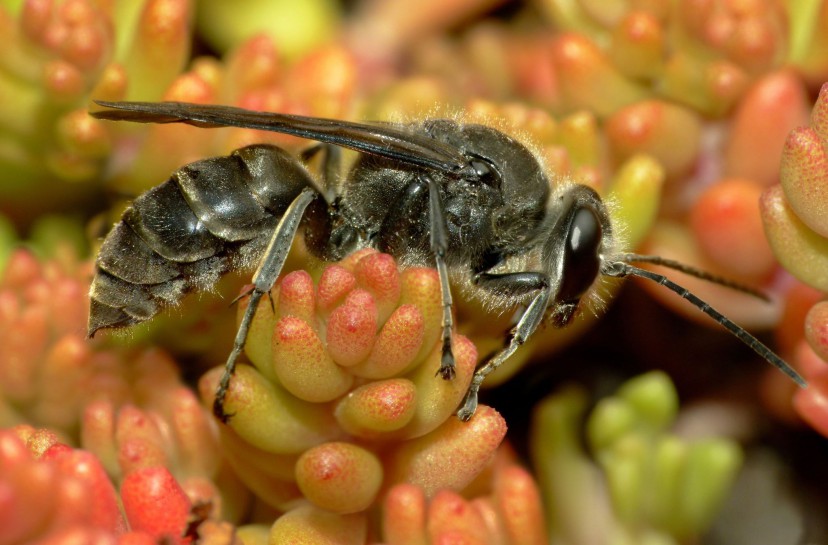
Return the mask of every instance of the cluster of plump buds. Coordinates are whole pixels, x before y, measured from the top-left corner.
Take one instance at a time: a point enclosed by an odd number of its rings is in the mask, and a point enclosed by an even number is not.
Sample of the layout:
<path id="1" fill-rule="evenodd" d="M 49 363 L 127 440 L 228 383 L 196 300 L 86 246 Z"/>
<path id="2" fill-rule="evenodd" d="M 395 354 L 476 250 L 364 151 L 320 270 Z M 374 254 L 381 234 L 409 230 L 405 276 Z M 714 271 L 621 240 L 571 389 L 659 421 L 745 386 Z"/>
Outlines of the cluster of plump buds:
<path id="1" fill-rule="evenodd" d="M 663 210 L 670 215 L 657 221 L 641 251 L 672 258 L 770 293 L 773 297 L 771 303 L 697 279 L 683 277 L 681 283 L 745 328 L 768 329 L 777 325 L 783 312 L 788 284 L 779 280 L 783 275 L 766 237 L 758 204 L 764 190 L 778 179 L 779 155 L 788 132 L 806 119 L 808 108 L 807 92 L 794 72 L 782 70 L 758 78 L 740 101 L 725 133 L 707 127 L 707 135 L 697 132 L 692 163 L 695 173 L 672 184 L 668 180 Z M 689 317 L 704 319 L 696 309 L 669 296 L 656 286 L 644 283 L 651 294 Z M 722 142 L 710 140 L 715 146 L 705 147 L 705 140 L 723 136 Z"/>
<path id="2" fill-rule="evenodd" d="M 154 97 L 156 93 L 142 94 L 155 86 L 165 87 L 170 81 L 163 76 L 165 71 L 179 72 L 189 56 L 189 3 L 149 0 L 135 12 L 123 6 L 105 8 L 91 0 L 28 0 L 13 8 L 7 3 L 0 7 L 0 28 L 5 42 L 0 56 L 0 85 L 4 91 L 2 131 L 11 137 L 4 140 L 4 153 L 0 160 L 5 176 L 0 191 L 3 197 L 3 211 L 26 223 L 34 211 L 65 209 L 85 202 L 96 195 L 104 160 L 112 151 L 112 143 L 104 127 L 87 115 L 89 97 L 114 99 L 124 96 L 127 85 L 141 96 Z"/>
<path id="3" fill-rule="evenodd" d="M 429 497 L 441 489 L 462 490 L 488 465 L 506 432 L 506 423 L 495 410 L 482 405 L 468 424 L 452 416 L 465 394 L 477 361 L 477 350 L 465 336 L 456 333 L 452 340 L 457 373 L 453 380 L 445 380 L 436 373 L 440 367 L 441 298 L 436 270 L 413 267 L 400 272 L 391 256 L 367 249 L 323 269 L 315 281 L 307 271 L 295 271 L 282 277 L 268 299 L 261 301 L 249 332 L 245 351 L 252 364 L 238 366 L 223 404 L 230 421 L 220 427 L 220 442 L 231 466 L 246 485 L 267 504 L 285 511 L 303 497 L 319 508 L 353 519 L 352 514 L 363 514 L 395 483 L 420 485 Z M 200 388 L 204 402 L 211 405 L 222 368 L 216 368 L 201 378 Z"/>
<path id="4" fill-rule="evenodd" d="M 672 384 L 664 373 L 654 372 L 629 380 L 613 395 L 599 401 L 587 417 L 590 400 L 580 388 L 571 387 L 549 397 L 536 407 L 530 437 L 535 473 L 545 500 L 546 516 L 552 541 L 576 545 L 598 543 L 684 543 L 697 541 L 707 531 L 728 495 L 742 462 L 742 453 L 736 441 L 711 436 L 709 421 L 701 426 L 707 429 L 704 437 L 686 437 L 671 431 L 678 414 L 678 396 Z M 588 447 L 585 451 L 582 432 L 585 428 Z"/>
<path id="5" fill-rule="evenodd" d="M 80 412 L 91 391 L 95 391 L 100 372 L 106 368 L 116 370 L 122 360 L 113 354 L 101 353 L 99 358 L 85 339 L 82 327 L 86 314 L 89 268 L 88 264 L 75 263 L 72 271 L 53 262 L 44 265 L 28 250 L 20 249 L 13 252 L 7 261 L 0 286 L 0 333 L 4 347 L 0 364 L 2 401 L 2 422 L 4 426 L 25 422 L 67 430 L 76 430 Z"/>
<path id="6" fill-rule="evenodd" d="M 90 452 L 69 447 L 48 431 L 21 426 L 13 429 L 0 430 L 0 480 L 3 484 L 0 500 L 0 543 L 7 545 L 22 543 L 87 543 L 116 544 L 191 543 L 198 536 L 197 529 L 207 519 L 197 505 L 193 503 L 169 471 L 163 465 L 136 469 L 125 475 L 118 491 L 100 460 Z M 219 522 L 204 527 L 204 534 L 218 535 L 225 529 Z"/>
<path id="7" fill-rule="evenodd" d="M 604 119 L 625 107 L 650 99 L 663 99 L 709 116 L 727 115 L 755 79 L 784 65 L 795 67 L 809 85 L 819 85 L 828 73 L 828 41 L 820 31 L 828 21 L 828 9 L 823 2 L 792 4 L 772 0 L 730 1 L 693 0 L 617 3 L 611 7 L 587 0 L 574 2 L 543 0 L 532 6 L 542 17 L 533 25 L 517 25 L 490 21 L 468 26 L 458 44 L 438 30 L 468 19 L 490 7 L 491 3 L 456 0 L 435 16 L 426 6 L 418 17 L 410 12 L 402 1 L 368 2 L 350 24 L 350 39 L 355 49 L 379 66 L 392 65 L 400 51 L 408 49 L 416 68 L 408 73 L 435 75 L 464 94 L 481 94 L 500 99 L 523 97 L 559 113 L 588 109 Z"/>
<path id="8" fill-rule="evenodd" d="M 62 263 L 58 259 L 39 260 L 30 250 L 18 249 L 11 254 L 0 282 L 0 328 L 4 349 L 2 353 L 0 389 L 2 401 L 2 425 L 31 423 L 71 434 L 76 433 L 85 406 L 93 399 L 104 399 L 120 404 L 134 400 L 140 389 L 135 386 L 143 383 L 148 393 L 153 388 L 166 392 L 180 384 L 174 363 L 159 351 L 133 353 L 123 348 L 109 347 L 87 340 L 84 326 L 88 312 L 88 288 L 92 265 L 73 256 Z"/>
<path id="9" fill-rule="evenodd" d="M 828 83 L 822 88 L 810 118 L 810 125 L 796 128 L 789 134 L 783 149 L 779 183 L 767 188 L 761 197 L 761 212 L 770 245 L 782 265 L 804 284 L 791 289 L 786 312 L 787 320 L 791 324 L 780 331 L 780 337 L 786 349 L 809 382 L 809 387 L 796 393 L 794 406 L 799 414 L 820 433 L 828 436 L 828 412 L 825 401 L 828 395 L 828 323 L 824 294 L 828 291 L 828 225 L 826 221 L 828 206 Z M 775 381 L 775 388 L 789 390 Z"/>
<path id="10" fill-rule="evenodd" d="M 233 9 L 218 18 L 215 13 L 225 11 L 222 2 L 205 3 L 198 9 L 198 20 L 214 40 L 232 50 L 225 64 L 208 57 L 190 60 L 196 9 L 192 0 L 145 0 L 139 3 L 104 5 L 92 0 L 25 0 L 15 7 L 0 6 L 0 28 L 7 43 L 0 54 L 0 86 L 4 94 L 4 113 L 0 127 L 8 135 L 0 162 L 6 175 L 0 189 L 4 204 L 0 210 L 24 224 L 38 211 L 68 209 L 98 198 L 106 159 L 113 154 L 122 162 L 142 161 L 144 176 L 113 177 L 110 183 L 120 194 L 135 195 L 163 181 L 179 165 L 211 155 L 224 154 L 246 143 L 269 140 L 252 131 L 230 131 L 218 138 L 181 128 L 156 131 L 133 127 L 117 129 L 87 116 L 93 100 L 173 100 L 238 104 L 246 107 L 337 117 L 346 115 L 354 82 L 354 60 L 340 47 L 318 48 L 287 68 L 270 35 L 238 38 L 252 19 L 257 21 L 254 9 Z M 318 4 L 303 26 L 290 22 L 292 30 L 315 25 L 319 27 L 314 34 L 297 33 L 294 48 L 287 32 L 281 41 L 294 56 L 307 51 L 336 20 L 336 10 L 319 2 L 307 2 L 305 8 Z M 276 20 L 291 21 L 281 16 Z"/>
<path id="11" fill-rule="evenodd" d="M 339 515 L 307 503 L 301 504 L 279 518 L 268 531 L 271 544 L 278 545 L 306 542 L 323 545 L 363 545 L 370 542 L 379 545 L 434 545 L 452 543 L 475 545 L 540 545 L 549 543 L 541 497 L 537 484 L 529 472 L 516 463 L 510 449 L 503 445 L 488 468 L 461 494 L 450 489 L 431 490 L 414 484 L 402 483 L 390 487 L 371 516 L 371 524 L 366 525 L 362 514 Z"/>
<path id="12" fill-rule="evenodd" d="M 0 282 L 0 339 L 5 347 L 0 358 L 0 428 L 35 425 L 50 430 L 37 435 L 81 446 L 115 482 L 125 483 L 130 475 L 153 468 L 162 468 L 175 478 L 191 502 L 212 506 L 211 516 L 221 514 L 226 520 L 237 520 L 250 500 L 250 492 L 239 486 L 232 472 L 223 466 L 214 424 L 193 391 L 182 383 L 177 363 L 159 348 L 136 349 L 86 338 L 84 327 L 88 310 L 89 263 L 70 258 L 39 260 L 27 249 L 13 251 Z"/>
<path id="13" fill-rule="evenodd" d="M 238 485 L 238 480 L 223 464 L 223 458 L 219 448 L 214 424 L 192 390 L 182 385 L 164 390 L 155 389 L 154 377 L 140 377 L 134 389 L 139 397 L 131 403 L 117 404 L 108 400 L 91 401 L 85 407 L 82 415 L 79 442 L 81 447 L 96 456 L 109 475 L 117 482 L 125 483 L 131 475 L 161 467 L 174 478 L 191 503 L 203 506 L 204 516 L 219 517 L 231 521 L 239 520 L 250 501 L 250 493 Z M 140 382 L 148 378 L 150 383 Z"/>

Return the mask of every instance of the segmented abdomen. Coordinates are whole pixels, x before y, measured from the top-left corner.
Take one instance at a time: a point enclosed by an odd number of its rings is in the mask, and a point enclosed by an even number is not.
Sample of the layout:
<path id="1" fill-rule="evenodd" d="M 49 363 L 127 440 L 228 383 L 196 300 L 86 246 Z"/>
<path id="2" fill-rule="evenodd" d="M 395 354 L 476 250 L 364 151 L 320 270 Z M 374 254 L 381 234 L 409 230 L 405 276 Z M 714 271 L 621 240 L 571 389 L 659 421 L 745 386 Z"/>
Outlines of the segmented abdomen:
<path id="1" fill-rule="evenodd" d="M 151 318 L 163 308 L 177 303 L 189 291 L 211 288 L 221 276 L 232 269 L 256 266 L 276 224 L 286 208 L 305 186 L 315 187 L 312 178 L 303 165 L 281 148 L 269 145 L 254 145 L 234 151 L 231 155 L 198 161 L 181 168 L 166 181 L 138 197 L 105 239 L 98 255 L 96 274 L 90 290 L 91 304 L 88 331 L 90 337 L 100 328 L 130 326 Z"/>

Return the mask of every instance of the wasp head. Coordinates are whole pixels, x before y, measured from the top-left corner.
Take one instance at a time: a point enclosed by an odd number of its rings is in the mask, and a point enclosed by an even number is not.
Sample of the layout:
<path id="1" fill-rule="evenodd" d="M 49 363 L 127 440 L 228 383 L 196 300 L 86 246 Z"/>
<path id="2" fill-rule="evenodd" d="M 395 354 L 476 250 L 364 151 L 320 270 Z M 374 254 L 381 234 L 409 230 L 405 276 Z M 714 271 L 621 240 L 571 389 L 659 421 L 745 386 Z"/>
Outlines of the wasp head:
<path id="1" fill-rule="evenodd" d="M 612 241 L 612 231 L 606 206 L 594 190 L 584 185 L 569 185 L 551 197 L 547 218 L 549 223 L 544 231 L 542 258 L 552 284 L 552 294 L 546 315 L 556 327 L 566 326 L 573 318 L 584 295 L 600 275 L 604 264 L 604 256 Z"/>

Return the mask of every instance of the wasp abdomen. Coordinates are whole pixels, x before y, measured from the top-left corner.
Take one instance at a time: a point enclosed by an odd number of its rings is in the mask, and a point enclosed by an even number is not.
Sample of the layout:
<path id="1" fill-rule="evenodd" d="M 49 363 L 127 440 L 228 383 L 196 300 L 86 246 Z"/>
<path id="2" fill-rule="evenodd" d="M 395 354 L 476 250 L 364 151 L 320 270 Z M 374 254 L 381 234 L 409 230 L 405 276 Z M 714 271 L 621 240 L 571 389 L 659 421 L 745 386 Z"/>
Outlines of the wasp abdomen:
<path id="1" fill-rule="evenodd" d="M 125 211 L 122 221 L 132 229 L 155 252 L 165 259 L 175 262 L 184 263 L 193 262 L 214 255 L 223 249 L 224 241 L 210 232 L 205 225 L 193 212 L 179 189 L 175 175 L 171 179 L 145 193 L 134 201 L 133 205 Z"/>
<path id="2" fill-rule="evenodd" d="M 88 327 L 89 336 L 100 328 L 129 326 L 150 319 L 163 308 L 175 304 L 189 291 L 211 288 L 221 276 L 233 268 L 256 260 L 281 214 L 304 187 L 314 187 L 313 180 L 305 168 L 282 149 L 268 145 L 255 145 L 237 150 L 228 156 L 208 159 L 189 164 L 175 172 L 170 179 L 138 197 L 105 239 L 98 256 L 96 275 L 90 291 L 92 302 Z"/>
<path id="3" fill-rule="evenodd" d="M 180 275 L 179 268 L 172 262 L 157 253 L 128 225 L 123 221 L 119 221 L 105 239 L 99 253 L 97 264 L 99 269 L 107 271 L 132 284 L 157 284 L 173 279 Z"/>

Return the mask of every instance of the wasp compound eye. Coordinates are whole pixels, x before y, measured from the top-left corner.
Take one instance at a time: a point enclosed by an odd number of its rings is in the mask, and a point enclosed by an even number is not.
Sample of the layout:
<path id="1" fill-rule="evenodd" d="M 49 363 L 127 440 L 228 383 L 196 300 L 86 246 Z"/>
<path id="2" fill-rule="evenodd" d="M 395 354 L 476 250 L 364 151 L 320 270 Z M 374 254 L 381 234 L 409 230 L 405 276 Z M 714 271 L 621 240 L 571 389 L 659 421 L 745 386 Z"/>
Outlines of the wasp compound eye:
<path id="1" fill-rule="evenodd" d="M 600 271 L 600 260 L 599 251 L 603 234 L 599 219 L 595 211 L 591 207 L 585 206 L 575 210 L 570 224 L 564 249 L 563 269 L 560 289 L 558 299 L 562 301 L 578 300 L 592 284 Z"/>

